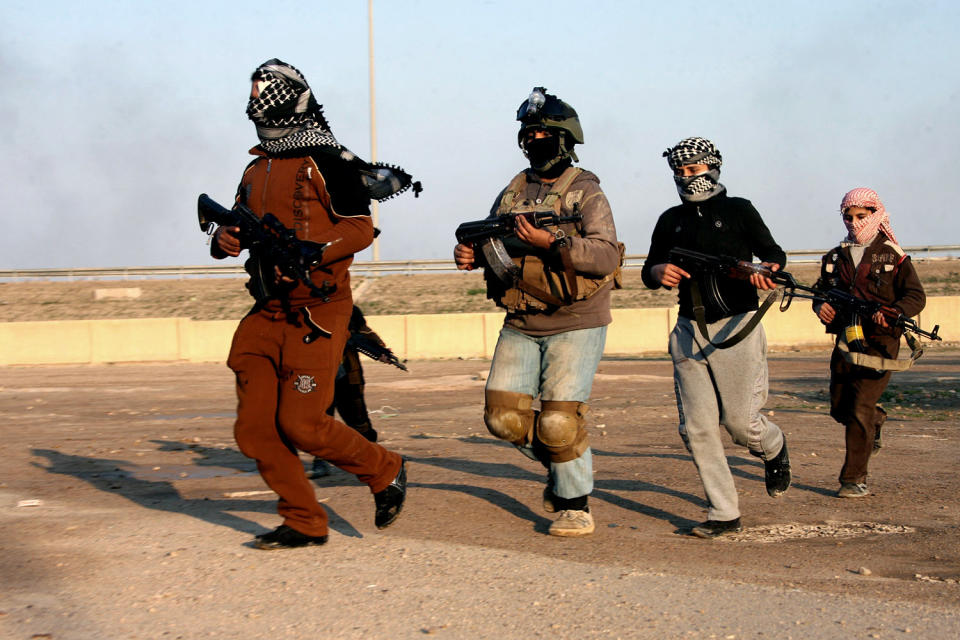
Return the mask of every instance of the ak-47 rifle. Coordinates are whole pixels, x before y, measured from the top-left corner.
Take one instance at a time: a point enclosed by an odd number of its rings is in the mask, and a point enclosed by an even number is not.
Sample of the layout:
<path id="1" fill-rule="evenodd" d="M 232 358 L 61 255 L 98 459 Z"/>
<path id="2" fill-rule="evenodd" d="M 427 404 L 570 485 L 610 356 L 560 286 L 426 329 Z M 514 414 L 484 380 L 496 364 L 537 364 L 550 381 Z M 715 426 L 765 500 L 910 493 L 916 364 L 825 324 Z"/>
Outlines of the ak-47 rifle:
<path id="1" fill-rule="evenodd" d="M 879 303 L 862 299 L 836 288 L 823 291 L 799 285 L 800 290 L 810 292 L 810 295 L 791 293 L 792 296 L 812 299 L 817 302 L 825 302 L 839 312 L 862 318 L 870 318 L 878 312 L 882 313 L 886 319 L 888 324 L 931 340 L 942 341 L 942 338 L 938 335 L 939 325 L 935 325 L 932 332 L 925 331 L 912 319 L 903 315 L 899 310 Z"/>
<path id="2" fill-rule="evenodd" d="M 753 275 L 762 275 L 783 288 L 783 298 L 780 305 L 780 311 L 786 311 L 795 297 L 829 304 L 838 312 L 854 317 L 869 318 L 879 312 L 883 314 L 890 325 L 932 340 L 943 340 L 938 334 L 939 325 L 935 325 L 932 332 L 925 331 L 912 319 L 903 315 L 899 310 L 879 303 L 862 299 L 836 288 L 819 289 L 801 284 L 789 273 L 784 271 L 773 271 L 767 267 L 727 256 L 713 256 L 681 248 L 675 248 L 670 251 L 669 262 L 694 275 L 706 276 L 701 278 L 708 286 L 707 292 L 722 310 L 727 308 L 719 294 L 716 282 L 718 276 L 747 280 Z"/>
<path id="3" fill-rule="evenodd" d="M 577 213 L 567 216 L 558 215 L 550 211 L 539 211 L 499 215 L 482 220 L 462 223 L 455 232 L 458 243 L 473 245 L 481 266 L 489 267 L 502 281 L 510 283 L 520 278 L 519 268 L 514 264 L 503 243 L 503 239 L 516 234 L 517 217 L 522 216 L 536 228 L 581 222 L 582 214 Z"/>
<path id="4" fill-rule="evenodd" d="M 201 230 L 209 234 L 213 232 L 214 225 L 239 227 L 239 244 L 271 268 L 275 265 L 281 274 L 306 286 L 313 295 L 325 302 L 329 302 L 329 296 L 336 291 L 336 286 L 328 282 L 318 287 L 311 279 L 311 271 L 318 268 L 321 263 L 325 248 L 332 243 L 317 243 L 298 239 L 294 230 L 287 228 L 271 212 L 259 217 L 244 204 L 238 203 L 232 211 L 220 205 L 205 194 L 201 194 L 198 199 L 198 219 Z"/>
<path id="5" fill-rule="evenodd" d="M 408 371 L 407 366 L 388 348 L 379 344 L 362 333 L 352 332 L 347 341 L 346 346 L 375 360 L 392 365 L 404 371 Z"/>
<path id="6" fill-rule="evenodd" d="M 478 221 L 467 222 L 460 224 L 456 231 L 456 237 L 459 243 L 466 244 L 471 243 L 476 244 L 492 238 L 503 238 L 516 234 L 516 217 L 523 216 L 534 227 L 538 228 L 582 221 L 582 215 L 578 213 L 568 216 L 561 216 L 551 212 L 531 212 L 501 215 Z"/>

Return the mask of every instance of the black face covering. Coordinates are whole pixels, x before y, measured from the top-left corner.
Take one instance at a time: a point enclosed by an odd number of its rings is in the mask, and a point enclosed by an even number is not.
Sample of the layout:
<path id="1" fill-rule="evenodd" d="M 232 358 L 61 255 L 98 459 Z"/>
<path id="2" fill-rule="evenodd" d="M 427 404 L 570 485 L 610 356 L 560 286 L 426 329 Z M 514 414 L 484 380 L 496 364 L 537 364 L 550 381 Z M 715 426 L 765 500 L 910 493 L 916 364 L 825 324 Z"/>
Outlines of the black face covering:
<path id="1" fill-rule="evenodd" d="M 556 159 L 560 154 L 559 136 L 552 135 L 542 138 L 527 138 L 524 142 L 523 148 L 532 168 L 536 170 L 546 169 L 552 160 Z"/>

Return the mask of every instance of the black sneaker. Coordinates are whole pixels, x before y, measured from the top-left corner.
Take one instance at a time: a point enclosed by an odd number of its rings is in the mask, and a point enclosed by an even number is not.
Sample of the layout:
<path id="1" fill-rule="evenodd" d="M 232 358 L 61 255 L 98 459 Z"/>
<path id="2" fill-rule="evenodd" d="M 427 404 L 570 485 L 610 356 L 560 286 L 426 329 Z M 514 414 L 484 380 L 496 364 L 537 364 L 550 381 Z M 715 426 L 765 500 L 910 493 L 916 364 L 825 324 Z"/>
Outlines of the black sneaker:
<path id="1" fill-rule="evenodd" d="M 286 525 L 281 525 L 273 531 L 262 535 L 256 536 L 254 544 L 257 548 L 267 550 L 295 548 L 309 546 L 319 546 L 325 544 L 328 539 L 328 535 L 320 536 L 309 536 L 293 529 Z"/>
<path id="2" fill-rule="evenodd" d="M 781 450 L 772 460 L 764 461 L 765 473 L 765 484 L 768 495 L 772 497 L 778 497 L 787 491 L 791 483 L 791 473 L 788 452 L 785 437 Z"/>
<path id="3" fill-rule="evenodd" d="M 375 524 L 378 529 L 384 529 L 394 522 L 402 510 L 404 504 L 406 492 L 406 485 L 405 460 L 403 460 L 399 472 L 392 482 L 384 489 L 374 494 L 376 508 L 375 517 Z"/>
<path id="4" fill-rule="evenodd" d="M 740 518 L 728 521 L 719 521 L 709 520 L 694 527 L 691 530 L 692 535 L 700 538 L 709 539 L 715 538 L 722 535 L 739 532 L 742 530 Z"/>

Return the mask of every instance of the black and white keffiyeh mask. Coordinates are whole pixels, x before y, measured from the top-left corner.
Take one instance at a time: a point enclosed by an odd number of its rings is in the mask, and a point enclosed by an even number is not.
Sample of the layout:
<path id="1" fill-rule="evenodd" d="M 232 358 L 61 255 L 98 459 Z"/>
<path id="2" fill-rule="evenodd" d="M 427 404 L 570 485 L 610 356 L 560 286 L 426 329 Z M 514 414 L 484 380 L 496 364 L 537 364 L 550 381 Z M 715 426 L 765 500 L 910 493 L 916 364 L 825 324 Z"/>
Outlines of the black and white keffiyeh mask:
<path id="1" fill-rule="evenodd" d="M 700 137 L 691 137 L 685 139 L 663 152 L 663 156 L 667 158 L 670 168 L 675 171 L 678 167 L 696 164 L 704 164 L 708 166 L 707 172 L 694 176 L 674 176 L 674 180 L 681 199 L 687 202 L 701 202 L 723 192 L 725 188 L 719 181 L 720 167 L 722 163 L 722 157 L 719 151 L 711 141 Z"/>
<path id="2" fill-rule="evenodd" d="M 354 165 L 359 172 L 371 199 L 382 201 L 400 193 L 413 186 L 415 196 L 421 191 L 420 182 L 412 182 L 412 177 L 400 168 L 382 163 L 370 164 L 361 159 L 337 141 L 303 74 L 293 66 L 274 58 L 260 65 L 252 75 L 258 95 L 249 99 L 246 110 L 249 119 L 255 124 L 261 147 L 270 154 L 280 154 L 301 149 L 319 149 L 338 156 L 343 160 Z"/>
<path id="3" fill-rule="evenodd" d="M 275 153 L 306 146 L 325 146 L 340 149 L 340 145 L 333 135 L 323 115 L 322 108 L 315 100 L 304 76 L 295 68 L 276 59 L 271 59 L 263 64 L 253 73 L 252 80 L 256 85 L 258 96 L 249 98 L 246 111 L 248 116 L 254 123 L 263 148 L 268 152 Z"/>

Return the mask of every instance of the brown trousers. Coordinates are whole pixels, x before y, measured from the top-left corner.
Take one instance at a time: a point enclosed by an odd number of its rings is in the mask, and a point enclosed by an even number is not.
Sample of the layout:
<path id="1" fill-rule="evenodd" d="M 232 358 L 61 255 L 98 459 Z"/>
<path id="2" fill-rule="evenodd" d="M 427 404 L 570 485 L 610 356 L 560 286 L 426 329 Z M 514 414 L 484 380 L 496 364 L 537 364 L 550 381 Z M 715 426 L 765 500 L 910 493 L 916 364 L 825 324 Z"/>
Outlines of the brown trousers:
<path id="1" fill-rule="evenodd" d="M 876 431 L 882 420 L 884 413 L 878 409 L 877 404 L 890 379 L 891 371 L 879 371 L 847 363 L 838 349 L 834 349 L 830 362 L 831 376 L 830 385 L 831 415 L 836 421 L 845 426 L 846 456 L 839 477 L 840 483 L 864 483 L 867 477 L 869 459 L 872 453 Z M 893 359 L 898 355 L 899 340 L 888 336 L 883 336 L 872 340 L 879 349 L 871 348 L 870 353 Z"/>
<path id="2" fill-rule="evenodd" d="M 263 311 L 253 312 L 242 320 L 236 331 L 227 364 L 236 374 L 238 403 L 235 438 L 242 453 L 256 461 L 259 472 L 268 486 L 279 495 L 278 512 L 288 526 L 309 536 L 327 535 L 327 514 L 316 498 L 313 486 L 306 475 L 296 450 L 305 451 L 355 475 L 375 493 L 385 489 L 399 472 L 402 457 L 366 439 L 356 431 L 325 413 L 333 400 L 335 378 L 347 337 L 350 306 L 340 313 L 339 304 L 312 308 L 314 322 L 333 335 L 329 338 L 319 338 L 311 344 L 304 344 L 301 338 L 309 332 L 308 327 L 291 324 L 284 315 Z"/>

